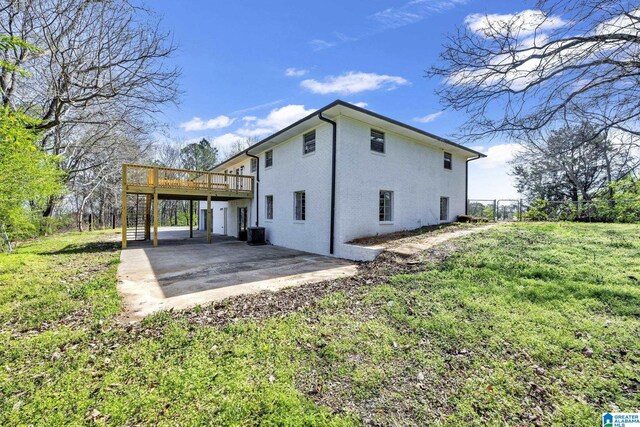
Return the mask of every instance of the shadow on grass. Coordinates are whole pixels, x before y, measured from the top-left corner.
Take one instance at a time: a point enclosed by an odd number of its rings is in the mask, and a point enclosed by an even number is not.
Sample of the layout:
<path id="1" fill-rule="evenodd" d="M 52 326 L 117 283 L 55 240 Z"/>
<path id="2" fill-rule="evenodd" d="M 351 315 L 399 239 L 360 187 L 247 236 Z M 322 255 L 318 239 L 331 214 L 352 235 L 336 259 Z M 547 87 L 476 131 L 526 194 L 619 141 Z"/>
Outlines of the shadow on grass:
<path id="1" fill-rule="evenodd" d="M 540 304 L 553 303 L 557 301 L 567 301 L 571 299 L 578 300 L 595 300 L 599 302 L 604 310 L 616 315 L 623 316 L 631 316 L 636 317 L 640 316 L 640 297 L 635 293 L 620 289 L 611 289 L 610 287 L 599 285 L 589 285 L 577 286 L 574 285 L 570 286 L 561 286 L 530 288 L 512 292 L 512 297 L 517 300 L 524 300 L 536 304 Z"/>
<path id="2" fill-rule="evenodd" d="M 54 251 L 42 252 L 42 254 L 47 255 L 61 255 L 82 254 L 106 252 L 112 252 L 120 247 L 119 243 L 113 242 L 87 242 L 89 243 L 75 244 L 70 244 L 61 249 Z"/>

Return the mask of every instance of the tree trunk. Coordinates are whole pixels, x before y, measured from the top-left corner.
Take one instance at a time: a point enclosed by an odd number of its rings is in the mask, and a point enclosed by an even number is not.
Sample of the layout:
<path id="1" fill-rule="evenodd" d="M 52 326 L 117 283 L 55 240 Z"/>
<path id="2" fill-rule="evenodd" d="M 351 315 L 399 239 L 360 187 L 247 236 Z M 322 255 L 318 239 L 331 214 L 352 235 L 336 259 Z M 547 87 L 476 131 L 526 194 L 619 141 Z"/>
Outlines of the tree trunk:
<path id="1" fill-rule="evenodd" d="M 44 218 L 51 217 L 57 201 L 58 200 L 54 197 L 49 197 L 46 204 L 42 214 Z"/>

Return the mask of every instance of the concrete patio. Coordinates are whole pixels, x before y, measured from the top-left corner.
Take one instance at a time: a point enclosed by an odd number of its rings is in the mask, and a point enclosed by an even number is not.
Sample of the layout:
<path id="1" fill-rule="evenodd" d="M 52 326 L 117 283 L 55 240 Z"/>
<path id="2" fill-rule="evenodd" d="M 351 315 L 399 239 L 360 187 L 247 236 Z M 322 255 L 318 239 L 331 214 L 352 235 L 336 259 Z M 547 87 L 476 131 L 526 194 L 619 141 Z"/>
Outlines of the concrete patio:
<path id="1" fill-rule="evenodd" d="M 194 230 L 194 238 L 190 240 L 188 227 L 160 227 L 159 232 L 159 246 L 154 248 L 150 242 L 130 242 L 129 247 L 121 251 L 121 262 L 118 269 L 118 288 L 124 300 L 125 310 L 130 318 L 139 319 L 156 311 L 170 309 L 180 309 L 207 304 L 233 296 L 264 291 L 275 291 L 286 287 L 350 276 L 357 272 L 357 265 L 344 260 L 269 245 L 261 246 L 250 246 L 231 237 L 213 235 L 213 244 L 207 244 L 205 233 Z"/>

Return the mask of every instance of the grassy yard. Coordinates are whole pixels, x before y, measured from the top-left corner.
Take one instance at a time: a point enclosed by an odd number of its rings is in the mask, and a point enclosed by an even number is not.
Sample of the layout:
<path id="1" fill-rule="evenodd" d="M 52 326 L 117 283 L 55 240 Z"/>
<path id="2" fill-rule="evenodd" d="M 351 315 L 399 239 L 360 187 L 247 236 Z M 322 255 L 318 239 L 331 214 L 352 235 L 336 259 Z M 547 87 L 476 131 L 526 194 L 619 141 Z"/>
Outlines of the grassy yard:
<path id="1" fill-rule="evenodd" d="M 357 425 L 365 423 L 389 425 L 598 425 L 603 410 L 640 411 L 640 225 L 575 224 L 557 223 L 500 226 L 456 241 L 445 258 L 394 265 L 388 260 L 364 268 L 362 276 L 325 286 L 326 292 L 317 293 L 318 285 L 275 294 L 244 297 L 212 307 L 154 315 L 138 325 L 122 325 L 116 320 L 121 306 L 114 286 L 118 251 L 109 234 L 69 234 L 24 245 L 11 255 L 0 256 L 0 425 Z M 304 304 L 289 304 L 287 298 L 302 293 Z"/>

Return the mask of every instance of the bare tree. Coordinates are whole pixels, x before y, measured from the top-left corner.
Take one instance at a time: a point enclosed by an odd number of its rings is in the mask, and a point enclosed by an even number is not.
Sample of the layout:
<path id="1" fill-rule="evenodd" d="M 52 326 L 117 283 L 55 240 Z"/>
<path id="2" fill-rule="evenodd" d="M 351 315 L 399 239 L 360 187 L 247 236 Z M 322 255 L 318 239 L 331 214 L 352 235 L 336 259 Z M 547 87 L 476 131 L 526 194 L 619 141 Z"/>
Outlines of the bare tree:
<path id="1" fill-rule="evenodd" d="M 471 15 L 456 33 L 449 35 L 440 56 L 441 63 L 432 67 L 426 75 L 445 77 L 445 84 L 438 92 L 445 106 L 469 114 L 462 132 L 468 137 L 505 135 L 521 138 L 549 127 L 562 127 L 566 120 L 580 120 L 586 118 L 595 126 L 596 134 L 613 130 L 640 135 L 640 97 L 640 8 L 637 1 L 617 0 L 538 0 L 538 10 L 528 10 L 512 15 Z"/>
<path id="2" fill-rule="evenodd" d="M 179 70 L 167 66 L 165 59 L 176 50 L 168 34 L 160 31 L 158 21 L 151 12 L 125 0 L 98 1 L 82 0 L 5 0 L 0 2 L 0 32 L 27 40 L 41 49 L 40 53 L 18 48 L 6 51 L 2 60 L 31 72 L 31 80 L 18 79 L 9 68 L 0 74 L 0 87 L 3 105 L 21 109 L 40 120 L 39 128 L 44 132 L 41 144 L 42 150 L 60 156 L 71 190 L 78 189 L 78 182 L 85 182 L 89 175 L 94 182 L 110 182 L 108 171 L 115 171 L 124 160 L 131 160 L 131 150 L 140 153 L 138 142 L 156 128 L 155 117 L 163 104 L 175 102 L 178 94 L 176 86 Z M 56 201 L 52 200 L 44 214 L 51 214 Z"/>
<path id="3" fill-rule="evenodd" d="M 245 138 L 240 138 L 233 142 L 229 148 L 225 150 L 223 158 L 227 159 L 243 151 L 244 151 L 252 145 L 258 142 L 258 137 L 247 137 Z"/>
<path id="4" fill-rule="evenodd" d="M 543 140 L 532 140 L 522 146 L 512 160 L 512 172 L 515 178 L 517 189 L 531 200 L 538 198 L 557 201 L 572 200 L 590 200 L 595 196 L 611 189 L 611 184 L 620 180 L 632 173 L 640 163 L 640 158 L 635 152 L 637 148 L 637 139 L 634 135 L 618 132 L 614 135 L 598 134 L 595 127 L 587 122 L 583 122 L 578 125 L 565 127 L 551 131 Z"/>

